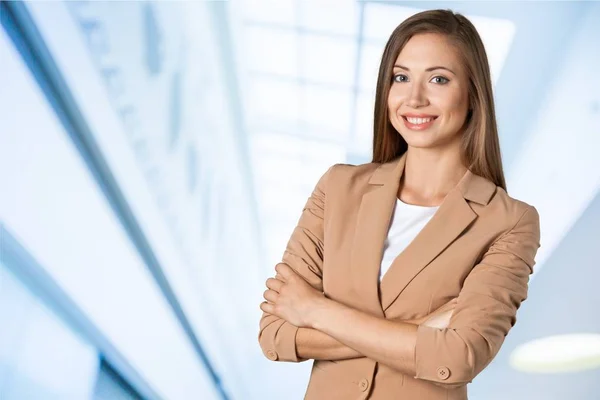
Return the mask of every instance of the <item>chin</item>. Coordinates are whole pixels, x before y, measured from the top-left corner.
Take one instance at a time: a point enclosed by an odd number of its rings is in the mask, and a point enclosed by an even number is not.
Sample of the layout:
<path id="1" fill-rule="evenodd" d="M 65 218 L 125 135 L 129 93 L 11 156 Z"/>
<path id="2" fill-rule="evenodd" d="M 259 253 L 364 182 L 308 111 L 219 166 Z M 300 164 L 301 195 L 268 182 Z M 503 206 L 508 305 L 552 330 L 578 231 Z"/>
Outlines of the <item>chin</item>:
<path id="1" fill-rule="evenodd" d="M 401 135 L 410 147 L 419 148 L 434 148 L 440 146 L 444 142 L 443 138 L 439 137 L 436 132 L 408 132 L 407 134 L 403 133 Z"/>
<path id="2" fill-rule="evenodd" d="M 411 141 L 413 142 L 407 142 L 409 147 L 422 149 L 433 148 L 438 147 L 436 143 L 432 143 L 428 142 L 426 143 L 418 142 L 420 143 L 415 143 L 415 141 Z"/>

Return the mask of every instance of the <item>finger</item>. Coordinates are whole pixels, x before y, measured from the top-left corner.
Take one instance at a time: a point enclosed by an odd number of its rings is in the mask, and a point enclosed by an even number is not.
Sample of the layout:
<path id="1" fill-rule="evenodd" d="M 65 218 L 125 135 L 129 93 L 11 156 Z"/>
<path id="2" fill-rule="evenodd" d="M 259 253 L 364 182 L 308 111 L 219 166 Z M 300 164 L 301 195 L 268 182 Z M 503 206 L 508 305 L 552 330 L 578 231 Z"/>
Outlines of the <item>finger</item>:
<path id="1" fill-rule="evenodd" d="M 447 328 L 450 324 L 454 311 L 455 310 L 448 310 L 439 317 L 440 327 L 441 328 Z"/>
<path id="2" fill-rule="evenodd" d="M 260 305 L 260 307 L 262 311 L 270 314 L 274 314 L 275 312 L 274 305 L 267 302 L 262 302 Z"/>
<path id="3" fill-rule="evenodd" d="M 440 323 L 444 324 L 444 327 L 448 326 L 454 312 L 454 310 L 448 310 L 438 316 L 435 317 L 436 320 L 440 321 Z"/>
<path id="4" fill-rule="evenodd" d="M 443 329 L 447 328 L 448 326 L 448 322 L 444 319 L 440 319 L 436 317 L 435 318 L 429 319 L 421 324 L 432 328 Z"/>
<path id="5" fill-rule="evenodd" d="M 275 279 L 276 279 L 285 283 L 286 281 L 281 274 L 277 273 L 275 277 Z"/>
<path id="6" fill-rule="evenodd" d="M 449 326 L 450 321 L 453 314 L 454 310 L 450 309 L 452 310 L 447 310 L 443 312 L 439 312 L 434 314 L 430 314 L 422 323 L 424 325 L 437 328 L 445 328 Z"/>
<path id="7" fill-rule="evenodd" d="M 278 293 L 274 291 L 269 289 L 270 290 L 266 290 L 263 294 L 264 299 L 271 303 L 276 303 L 278 299 L 279 295 Z"/>
<path id="8" fill-rule="evenodd" d="M 437 309 L 433 312 L 430 314 L 435 315 L 440 314 L 450 309 L 453 309 L 454 307 L 455 306 L 451 303 L 447 303 Z"/>
<path id="9" fill-rule="evenodd" d="M 449 319 L 452 315 L 454 312 L 454 310 L 446 310 L 443 312 L 439 313 L 432 317 L 432 318 L 439 319 Z"/>
<path id="10" fill-rule="evenodd" d="M 282 281 L 274 278 L 268 278 L 266 282 L 266 286 L 270 289 L 275 291 L 279 293 L 281 289 L 284 284 Z"/>
<path id="11" fill-rule="evenodd" d="M 452 310 L 448 310 L 442 314 L 444 318 L 446 318 L 450 319 L 454 313 L 455 310 L 453 308 Z"/>
<path id="12" fill-rule="evenodd" d="M 278 273 L 286 280 L 290 278 L 294 272 L 291 268 L 291 267 L 284 263 L 278 263 L 275 268 L 277 272 Z"/>

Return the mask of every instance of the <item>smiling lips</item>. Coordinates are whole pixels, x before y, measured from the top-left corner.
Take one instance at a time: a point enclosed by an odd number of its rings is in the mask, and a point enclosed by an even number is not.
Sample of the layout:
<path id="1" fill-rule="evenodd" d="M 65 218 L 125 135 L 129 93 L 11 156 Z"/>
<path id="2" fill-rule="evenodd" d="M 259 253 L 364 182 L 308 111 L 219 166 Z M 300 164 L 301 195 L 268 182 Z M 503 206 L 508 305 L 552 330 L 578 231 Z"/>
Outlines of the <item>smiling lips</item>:
<path id="1" fill-rule="evenodd" d="M 419 114 L 406 114 L 401 116 L 406 127 L 412 130 L 423 130 L 429 128 L 434 122 L 437 117 L 433 115 Z"/>

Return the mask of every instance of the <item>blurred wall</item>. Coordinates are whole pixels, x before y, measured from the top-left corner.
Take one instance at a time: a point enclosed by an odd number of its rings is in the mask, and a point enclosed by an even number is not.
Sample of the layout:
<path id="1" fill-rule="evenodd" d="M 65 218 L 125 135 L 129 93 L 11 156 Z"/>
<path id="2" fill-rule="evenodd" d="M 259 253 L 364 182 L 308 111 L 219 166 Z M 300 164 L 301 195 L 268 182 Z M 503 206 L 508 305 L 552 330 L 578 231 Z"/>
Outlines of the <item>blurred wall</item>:
<path id="1" fill-rule="evenodd" d="M 597 156 L 600 127 L 600 30 L 600 4 L 591 2 L 402 2 L 266 0 L 233 0 L 225 2 L 105 1 L 0 2 L 0 399 L 261 399 L 302 398 L 312 363 L 272 363 L 262 355 L 257 338 L 264 281 L 271 276 L 316 179 L 333 163 L 368 163 L 371 149 L 374 90 L 381 53 L 392 30 L 406 17 L 427 8 L 450 8 L 471 18 L 483 38 L 489 57 L 509 193 L 539 209 L 543 236 L 529 295 L 498 358 L 470 385 L 470 399 L 591 399 L 599 392 L 600 346 L 583 347 L 591 368 L 574 357 L 568 344 L 544 350 L 548 373 L 528 371 L 512 361 L 516 350 L 533 340 L 566 333 L 600 334 L 600 319 L 594 309 L 600 272 L 594 251 L 600 242 L 598 219 L 600 160 Z M 573 368 L 567 372 L 556 354 L 565 355 Z"/>

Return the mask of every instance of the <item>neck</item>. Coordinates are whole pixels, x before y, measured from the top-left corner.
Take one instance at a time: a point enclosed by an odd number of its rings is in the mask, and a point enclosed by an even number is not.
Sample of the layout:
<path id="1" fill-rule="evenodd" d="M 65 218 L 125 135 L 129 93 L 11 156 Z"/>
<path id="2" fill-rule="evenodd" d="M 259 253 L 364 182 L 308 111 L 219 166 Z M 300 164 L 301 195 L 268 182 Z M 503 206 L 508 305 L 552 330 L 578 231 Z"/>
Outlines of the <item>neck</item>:
<path id="1" fill-rule="evenodd" d="M 460 158 L 460 153 L 457 151 L 441 153 L 442 152 L 435 152 L 430 149 L 409 148 L 406 155 L 406 160 L 402 177 L 399 187 L 398 196 L 401 200 L 411 204 L 433 205 L 434 206 L 439 205 L 450 191 L 454 188 L 467 171 Z"/>

